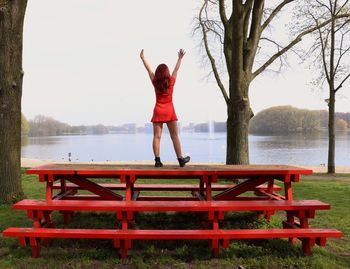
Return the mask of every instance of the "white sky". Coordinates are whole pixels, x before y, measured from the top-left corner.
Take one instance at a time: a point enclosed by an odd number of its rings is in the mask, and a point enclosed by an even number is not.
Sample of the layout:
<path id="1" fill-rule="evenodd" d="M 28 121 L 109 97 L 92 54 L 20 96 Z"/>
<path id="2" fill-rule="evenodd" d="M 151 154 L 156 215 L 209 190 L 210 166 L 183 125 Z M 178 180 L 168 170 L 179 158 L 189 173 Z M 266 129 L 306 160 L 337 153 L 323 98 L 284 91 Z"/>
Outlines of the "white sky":
<path id="1" fill-rule="evenodd" d="M 154 70 L 158 64 L 165 62 L 172 69 L 176 62 L 178 49 L 183 48 L 187 51 L 175 85 L 174 102 L 179 121 L 183 123 L 194 122 L 204 122 L 209 120 L 226 121 L 226 107 L 221 94 L 213 78 L 208 81 L 204 78 L 210 69 L 201 65 L 201 56 L 192 35 L 192 23 L 200 1 L 192 0 L 164 0 L 132 1 L 100 0 L 33 0 L 28 2 L 24 32 L 24 54 L 23 63 L 25 73 L 23 91 L 22 109 L 26 117 L 30 119 L 39 114 L 50 116 L 60 121 L 74 125 L 83 124 L 95 124 L 116 125 L 129 122 L 144 123 L 150 121 L 155 100 L 153 89 L 139 56 L 140 49 L 144 48 L 146 56 Z M 261 74 L 251 85 L 250 92 L 251 105 L 255 113 L 270 106 L 283 105 L 291 105 L 302 108 L 317 109 L 327 109 L 324 99 L 328 97 L 326 91 L 312 91 L 309 84 L 312 73 L 298 64 L 293 65 L 279 75 L 268 73 Z M 337 100 L 336 111 L 349 112 L 350 89 L 348 82 L 341 91 L 341 95 Z"/>

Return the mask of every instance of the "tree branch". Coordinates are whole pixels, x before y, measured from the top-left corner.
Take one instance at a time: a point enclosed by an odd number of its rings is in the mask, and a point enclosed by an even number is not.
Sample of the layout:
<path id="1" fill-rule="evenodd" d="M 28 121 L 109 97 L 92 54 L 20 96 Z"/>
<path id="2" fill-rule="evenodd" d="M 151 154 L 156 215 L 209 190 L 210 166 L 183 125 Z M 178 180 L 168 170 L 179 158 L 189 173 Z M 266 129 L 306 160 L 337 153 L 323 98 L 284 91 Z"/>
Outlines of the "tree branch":
<path id="1" fill-rule="evenodd" d="M 346 6 L 349 1 L 350 0 L 346 0 L 336 13 L 335 15 L 336 15 L 340 14 L 338 13 L 342 11 L 345 6 Z"/>
<path id="2" fill-rule="evenodd" d="M 253 5 L 253 0 L 247 0 L 245 4 L 244 5 L 245 10 L 244 23 L 244 32 L 243 30 L 244 35 L 244 39 L 248 39 L 248 27 L 249 29 L 250 16 Z"/>
<path id="3" fill-rule="evenodd" d="M 343 48 L 343 42 L 345 34 L 347 34 L 347 32 L 342 34 L 341 41 L 339 47 L 339 55 L 335 68 L 335 73 L 337 73 L 338 68 L 340 65 L 341 60 L 346 53 L 350 50 L 350 47 L 347 47 L 344 51 Z"/>
<path id="4" fill-rule="evenodd" d="M 332 20 L 341 18 L 345 18 L 350 17 L 350 14 L 344 14 L 340 15 L 325 21 L 317 26 L 315 26 L 306 30 L 301 33 L 288 45 L 280 51 L 276 53 L 259 68 L 253 73 L 253 77 L 251 78 L 253 79 L 262 72 L 279 57 L 285 53 L 294 46 L 302 40 L 302 37 L 315 31 L 318 29 L 323 27 L 330 23 Z"/>
<path id="5" fill-rule="evenodd" d="M 323 39 L 322 34 L 320 30 L 321 29 L 318 29 L 320 41 L 321 46 L 321 50 L 322 62 L 326 77 L 326 78 L 329 84 L 330 82 L 330 75 L 329 71 L 327 67 L 326 58 L 326 49 L 328 41 L 329 34 L 327 34 L 325 42 Z"/>
<path id="6" fill-rule="evenodd" d="M 263 14 L 264 6 L 264 1 L 262 0 L 254 0 L 254 4 L 252 13 L 251 26 L 248 40 L 246 49 L 247 53 L 246 53 L 244 61 L 246 64 L 245 69 L 247 70 L 251 70 L 253 64 L 261 34 L 262 30 L 260 25 Z"/>
<path id="7" fill-rule="evenodd" d="M 342 88 L 343 83 L 345 83 L 345 82 L 350 76 L 350 74 L 348 74 L 342 81 L 338 87 L 334 90 L 335 92 L 335 93 L 341 88 Z"/>
<path id="8" fill-rule="evenodd" d="M 262 27 L 262 31 L 268 26 L 273 19 L 280 11 L 284 6 L 296 0 L 285 0 L 277 6 L 272 12 L 270 15 L 263 24 Z"/>
<path id="9" fill-rule="evenodd" d="M 227 92 L 222 82 L 216 66 L 215 60 L 211 53 L 208 43 L 207 35 L 207 31 L 205 23 L 202 20 L 202 15 L 203 11 L 207 6 L 208 1 L 206 0 L 205 0 L 203 5 L 199 13 L 199 23 L 200 23 L 203 35 L 203 39 L 205 47 L 205 49 L 211 64 L 215 79 L 222 93 L 226 103 L 228 105 L 230 100 L 229 99 Z"/>
<path id="10" fill-rule="evenodd" d="M 225 10 L 225 0 L 219 0 L 219 11 L 221 20 L 225 28 L 227 28 L 228 24 L 228 21 Z"/>

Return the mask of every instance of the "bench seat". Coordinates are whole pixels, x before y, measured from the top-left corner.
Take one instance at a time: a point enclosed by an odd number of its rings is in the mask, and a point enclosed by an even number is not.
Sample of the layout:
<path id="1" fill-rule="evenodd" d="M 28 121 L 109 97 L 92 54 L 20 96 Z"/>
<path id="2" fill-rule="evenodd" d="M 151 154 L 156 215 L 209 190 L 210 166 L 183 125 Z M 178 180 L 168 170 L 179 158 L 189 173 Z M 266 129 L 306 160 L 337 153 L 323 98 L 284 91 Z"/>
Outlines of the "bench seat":
<path id="1" fill-rule="evenodd" d="M 123 230 L 101 229 L 68 229 L 46 228 L 16 228 L 10 227 L 3 232 L 3 236 L 12 236 L 19 237 L 22 245 L 25 245 L 26 238 L 31 239 L 30 244 L 32 247 L 32 255 L 35 257 L 39 256 L 40 248 L 40 238 L 87 238 L 110 239 L 118 240 L 114 246 L 120 246 L 120 240 L 122 240 L 122 258 L 126 256 L 127 249 L 131 247 L 131 240 L 136 239 L 141 239 L 145 240 L 158 239 L 211 239 L 214 252 L 218 254 L 219 245 L 217 240 L 223 240 L 223 246 L 228 248 L 230 239 L 248 239 L 271 238 L 288 238 L 293 237 L 301 239 L 303 244 L 302 250 L 309 256 L 311 253 L 311 249 L 315 243 L 324 246 L 326 238 L 333 237 L 341 237 L 342 233 L 335 229 L 317 229 L 313 228 L 301 229 L 256 229 L 212 230 Z"/>
<path id="2" fill-rule="evenodd" d="M 75 211 L 160 211 L 263 211 L 267 210 L 271 211 L 280 210 L 292 211 L 305 210 L 323 210 L 330 209 L 330 205 L 317 200 L 270 200 L 248 201 L 165 201 L 115 201 L 73 200 L 54 200 L 50 201 L 25 199 L 13 205 L 13 209 L 28 210 L 32 211 L 37 210 L 42 211 L 46 210 Z"/>

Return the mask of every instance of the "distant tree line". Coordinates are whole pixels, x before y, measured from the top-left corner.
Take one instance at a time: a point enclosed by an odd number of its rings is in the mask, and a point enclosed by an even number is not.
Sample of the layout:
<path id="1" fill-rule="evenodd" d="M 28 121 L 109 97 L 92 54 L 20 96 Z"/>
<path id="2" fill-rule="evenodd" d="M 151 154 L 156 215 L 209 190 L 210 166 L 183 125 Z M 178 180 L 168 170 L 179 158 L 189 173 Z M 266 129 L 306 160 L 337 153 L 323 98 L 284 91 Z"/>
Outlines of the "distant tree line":
<path id="1" fill-rule="evenodd" d="M 265 109 L 254 116 L 250 122 L 249 132 L 252 134 L 271 135 L 279 134 L 280 135 L 299 132 L 313 132 L 326 129 L 328 124 L 328 112 L 325 110 L 311 110 L 295 108 L 291 106 L 278 106 Z M 22 113 L 22 137 L 27 135 L 32 137 L 43 136 L 77 135 L 94 134 L 123 133 L 137 133 L 136 124 L 125 124 L 121 126 L 106 126 L 101 124 L 95 125 L 84 125 L 72 126 L 49 117 L 41 115 L 36 116 L 34 119 L 27 121 Z M 211 128 L 208 123 L 191 124 L 183 128 L 184 131 L 197 132 L 210 132 L 210 129 L 215 132 L 226 132 L 226 122 L 213 122 Z M 350 124 L 350 113 L 336 113 L 336 130 L 346 130 Z M 142 132 L 144 128 L 138 128 Z"/>
<path id="2" fill-rule="evenodd" d="M 314 132 L 326 129 L 328 124 L 328 112 L 325 110 L 314 110 L 300 109 L 290 106 L 279 106 L 266 109 L 260 112 L 250 120 L 249 132 L 252 134 L 271 135 L 276 134 L 285 134 L 301 132 Z M 336 113 L 335 117 L 336 119 L 336 129 L 341 130 L 347 130 L 350 122 L 350 113 Z"/>
<path id="3" fill-rule="evenodd" d="M 37 115 L 33 119 L 28 121 L 29 129 L 28 136 L 34 137 L 41 136 L 55 136 L 75 134 L 104 134 L 109 133 L 111 127 L 107 127 L 101 124 L 89 126 L 82 125 L 78 126 L 72 126 L 66 123 L 63 123 L 50 117 L 45 116 L 41 115 Z"/>

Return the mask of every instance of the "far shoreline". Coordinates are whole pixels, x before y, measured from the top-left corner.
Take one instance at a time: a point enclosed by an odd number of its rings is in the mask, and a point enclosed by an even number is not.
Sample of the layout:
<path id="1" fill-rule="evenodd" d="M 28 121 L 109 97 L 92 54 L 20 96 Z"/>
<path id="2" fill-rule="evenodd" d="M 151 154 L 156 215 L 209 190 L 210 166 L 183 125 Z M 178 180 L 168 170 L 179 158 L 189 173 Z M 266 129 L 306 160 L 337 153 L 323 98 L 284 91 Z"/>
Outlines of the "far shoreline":
<path id="1" fill-rule="evenodd" d="M 51 163 L 70 163 L 72 162 L 60 160 L 45 160 L 39 159 L 21 158 L 21 167 L 26 168 L 36 167 L 39 166 Z M 151 160 L 135 160 L 133 161 L 115 161 L 93 162 L 82 162 L 80 163 L 99 164 L 151 164 L 155 163 Z M 320 165 L 318 166 L 314 166 L 294 164 L 289 164 L 291 165 L 305 168 L 313 170 L 314 173 L 327 173 L 327 166 Z M 350 166 L 336 166 L 336 173 L 350 173 Z M 224 163 L 216 163 L 212 162 L 202 163 L 204 162 L 198 163 L 194 162 L 191 164 L 199 164 L 203 165 L 204 164 L 209 166 L 212 165 L 224 165 Z M 169 164 L 175 164 L 175 162 L 169 162 Z"/>

